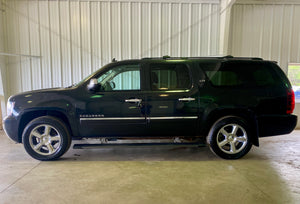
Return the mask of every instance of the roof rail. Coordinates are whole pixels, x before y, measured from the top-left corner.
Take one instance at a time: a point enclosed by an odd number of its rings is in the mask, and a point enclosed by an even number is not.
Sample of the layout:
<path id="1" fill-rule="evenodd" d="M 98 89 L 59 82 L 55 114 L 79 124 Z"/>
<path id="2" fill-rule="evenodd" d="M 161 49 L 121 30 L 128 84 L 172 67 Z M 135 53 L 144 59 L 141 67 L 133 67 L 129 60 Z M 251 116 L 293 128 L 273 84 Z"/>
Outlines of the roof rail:
<path id="1" fill-rule="evenodd" d="M 263 58 L 253 57 L 255 58 L 250 58 L 253 60 L 263 60 Z"/>
<path id="2" fill-rule="evenodd" d="M 172 59 L 208 59 L 213 58 L 217 59 L 234 60 L 263 60 L 262 58 L 254 57 L 235 57 L 231 55 L 221 56 L 216 56 L 200 57 L 172 57 L 168 55 L 165 55 L 161 57 L 146 57 L 141 59 L 143 60 L 160 59 L 165 59 L 163 60 Z"/>
<path id="3" fill-rule="evenodd" d="M 222 58 L 235 58 L 231 55 L 225 55 L 227 56 L 223 56 Z"/>
<path id="4" fill-rule="evenodd" d="M 244 60 L 263 60 L 263 58 L 255 57 L 235 57 L 231 55 L 226 55 L 228 56 L 221 57 L 221 59 L 229 59 Z"/>

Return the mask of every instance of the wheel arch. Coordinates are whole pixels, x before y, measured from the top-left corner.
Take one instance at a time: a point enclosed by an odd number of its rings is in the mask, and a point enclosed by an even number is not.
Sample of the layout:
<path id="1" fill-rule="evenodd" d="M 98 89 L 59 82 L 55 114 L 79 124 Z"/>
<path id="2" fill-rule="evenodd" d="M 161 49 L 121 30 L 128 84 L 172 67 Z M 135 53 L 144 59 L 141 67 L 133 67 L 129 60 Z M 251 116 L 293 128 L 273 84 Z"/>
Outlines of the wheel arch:
<path id="1" fill-rule="evenodd" d="M 51 116 L 57 118 L 63 122 L 64 122 L 71 136 L 73 135 L 72 132 L 71 126 L 69 120 L 65 114 L 60 111 L 54 110 L 32 110 L 34 111 L 29 111 L 23 114 L 21 117 L 18 130 L 18 139 L 21 144 L 22 142 L 22 135 L 24 130 L 28 123 L 30 123 L 33 119 L 44 116 Z"/>
<path id="2" fill-rule="evenodd" d="M 211 129 L 216 122 L 222 118 L 227 117 L 235 117 L 242 118 L 248 124 L 251 131 L 251 141 L 253 145 L 258 146 L 259 146 L 259 141 L 258 126 L 256 116 L 253 111 L 249 110 L 241 109 L 223 109 L 221 110 L 216 110 L 212 111 L 204 117 L 206 118 L 204 123 L 202 127 L 204 127 L 201 132 L 204 134 L 202 135 L 208 136 L 209 133 Z"/>

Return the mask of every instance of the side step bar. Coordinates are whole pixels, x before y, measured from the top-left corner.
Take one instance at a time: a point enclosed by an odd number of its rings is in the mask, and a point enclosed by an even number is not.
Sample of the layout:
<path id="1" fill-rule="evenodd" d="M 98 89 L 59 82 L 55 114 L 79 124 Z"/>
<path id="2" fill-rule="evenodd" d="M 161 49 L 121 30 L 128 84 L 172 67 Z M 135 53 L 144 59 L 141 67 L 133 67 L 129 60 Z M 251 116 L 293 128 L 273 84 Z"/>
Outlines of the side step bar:
<path id="1" fill-rule="evenodd" d="M 193 143 L 189 142 L 191 143 L 124 143 L 106 144 L 87 144 L 89 143 L 83 144 L 75 144 L 73 145 L 73 149 L 87 149 L 102 148 L 121 147 L 162 147 L 160 146 L 169 147 L 175 147 L 179 146 L 182 147 L 186 146 L 190 147 L 192 146 L 205 147 L 206 145 L 207 144 L 196 142 L 198 143 Z"/>

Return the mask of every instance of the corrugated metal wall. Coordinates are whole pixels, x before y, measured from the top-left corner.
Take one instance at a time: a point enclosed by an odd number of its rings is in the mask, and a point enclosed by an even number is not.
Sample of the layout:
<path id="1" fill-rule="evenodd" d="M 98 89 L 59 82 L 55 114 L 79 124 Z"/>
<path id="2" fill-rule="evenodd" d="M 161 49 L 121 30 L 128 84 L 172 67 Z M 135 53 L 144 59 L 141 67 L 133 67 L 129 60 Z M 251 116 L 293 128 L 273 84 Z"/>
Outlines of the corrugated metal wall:
<path id="1" fill-rule="evenodd" d="M 0 55 L 0 129 L 2 129 L 2 118 L 4 117 L 5 113 L 5 104 L 4 89 L 3 85 L 5 85 L 6 84 L 2 82 L 5 78 L 2 76 L 5 75 L 6 71 L 6 68 L 5 57 Z M 3 33 L 4 23 L 4 11 L 3 6 L 1 0 L 0 1 L 0 53 L 1 53 L 5 52 L 4 31 Z"/>
<path id="2" fill-rule="evenodd" d="M 300 22 L 299 24 L 300 16 L 300 4 L 285 3 L 278 3 L 271 4 L 262 4 L 264 3 L 257 4 L 253 3 L 249 4 L 237 4 L 233 5 L 231 21 L 232 19 L 231 40 L 231 48 L 230 53 L 234 55 L 245 56 L 254 56 L 263 57 L 264 59 L 268 59 L 278 61 L 282 69 L 287 73 L 287 67 L 289 62 L 300 62 Z"/>
<path id="3" fill-rule="evenodd" d="M 5 52 L 4 39 L 4 34 L 3 30 L 4 24 L 4 20 L 3 15 L 4 17 L 4 12 L 3 7 L 0 0 L 0 53 L 1 53 Z M 4 72 L 5 68 L 5 57 L 0 55 L 0 97 L 4 95 L 3 89 L 2 78 L 2 72 Z"/>
<path id="4" fill-rule="evenodd" d="M 25 56 L 15 57 L 9 57 L 7 67 L 8 72 L 7 77 L 10 81 L 8 93 L 11 94 L 34 89 L 62 86 L 66 86 L 78 81 L 108 62 L 114 57 L 119 60 L 124 59 L 166 55 L 177 56 L 205 56 L 218 54 L 219 28 L 219 1 L 188 1 L 164 2 L 160 3 L 156 2 L 104 1 L 92 1 L 84 0 L 72 1 L 34 0 L 6 0 L 5 5 L 5 13 L 7 21 L 7 52 L 36 56 L 30 58 Z"/>

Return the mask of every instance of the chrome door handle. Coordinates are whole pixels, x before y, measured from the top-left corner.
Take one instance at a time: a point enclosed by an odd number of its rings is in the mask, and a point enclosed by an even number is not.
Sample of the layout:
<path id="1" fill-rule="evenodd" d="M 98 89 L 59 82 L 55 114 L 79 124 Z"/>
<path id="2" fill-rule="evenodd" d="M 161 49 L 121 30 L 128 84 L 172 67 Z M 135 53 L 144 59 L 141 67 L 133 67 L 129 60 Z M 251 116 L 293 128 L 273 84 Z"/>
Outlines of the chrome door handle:
<path id="1" fill-rule="evenodd" d="M 125 99 L 125 102 L 132 103 L 141 103 L 142 101 L 142 99 Z"/>
<path id="2" fill-rule="evenodd" d="M 179 98 L 178 101 L 185 102 L 195 101 L 195 98 L 187 97 L 189 98 Z"/>

